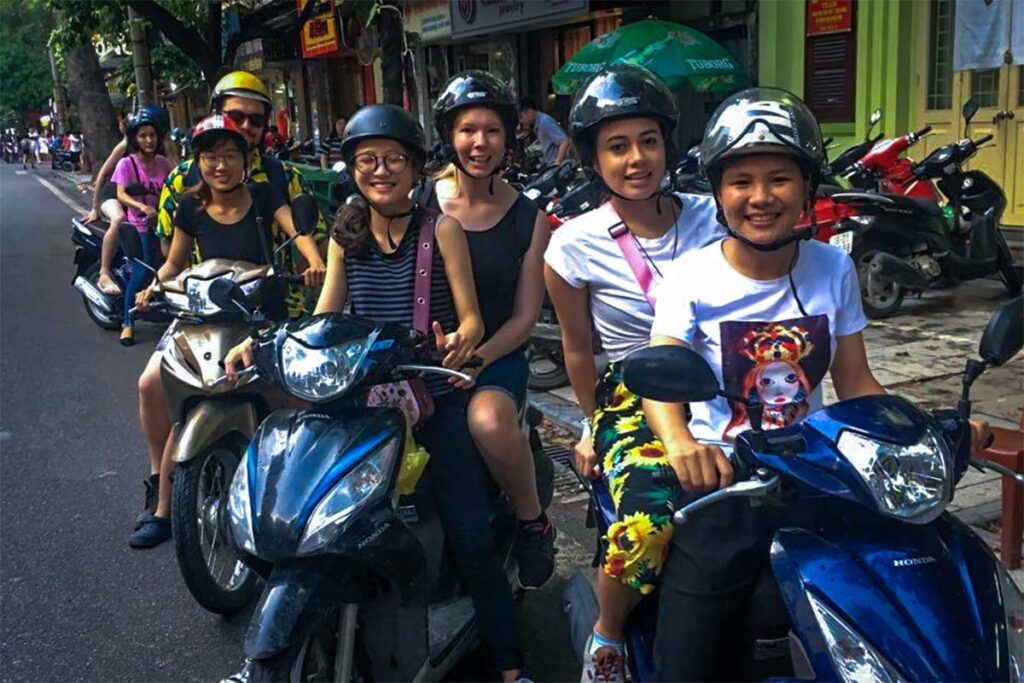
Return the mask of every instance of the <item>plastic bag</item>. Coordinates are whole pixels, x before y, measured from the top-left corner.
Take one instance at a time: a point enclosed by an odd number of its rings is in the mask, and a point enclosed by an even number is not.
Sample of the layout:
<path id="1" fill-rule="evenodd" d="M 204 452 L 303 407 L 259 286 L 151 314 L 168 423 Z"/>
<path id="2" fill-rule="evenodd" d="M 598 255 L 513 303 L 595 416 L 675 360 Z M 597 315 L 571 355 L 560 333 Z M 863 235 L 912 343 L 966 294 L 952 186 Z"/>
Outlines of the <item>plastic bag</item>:
<path id="1" fill-rule="evenodd" d="M 416 443 L 411 430 L 407 428 L 405 443 L 396 485 L 396 489 L 400 495 L 412 495 L 422 475 L 429 460 L 430 455 L 424 447 Z"/>

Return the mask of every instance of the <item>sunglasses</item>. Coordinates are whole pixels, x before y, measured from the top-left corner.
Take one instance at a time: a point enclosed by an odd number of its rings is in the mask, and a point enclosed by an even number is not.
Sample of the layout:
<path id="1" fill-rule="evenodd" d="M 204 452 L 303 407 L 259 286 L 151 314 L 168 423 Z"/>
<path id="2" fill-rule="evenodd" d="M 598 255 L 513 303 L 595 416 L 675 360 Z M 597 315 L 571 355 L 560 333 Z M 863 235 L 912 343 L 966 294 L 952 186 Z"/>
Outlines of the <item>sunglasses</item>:
<path id="1" fill-rule="evenodd" d="M 247 119 L 251 127 L 256 128 L 263 128 L 267 121 L 267 116 L 262 113 L 255 113 L 247 114 L 244 112 L 236 110 L 222 112 L 226 116 L 236 124 L 240 126 L 244 125 Z"/>

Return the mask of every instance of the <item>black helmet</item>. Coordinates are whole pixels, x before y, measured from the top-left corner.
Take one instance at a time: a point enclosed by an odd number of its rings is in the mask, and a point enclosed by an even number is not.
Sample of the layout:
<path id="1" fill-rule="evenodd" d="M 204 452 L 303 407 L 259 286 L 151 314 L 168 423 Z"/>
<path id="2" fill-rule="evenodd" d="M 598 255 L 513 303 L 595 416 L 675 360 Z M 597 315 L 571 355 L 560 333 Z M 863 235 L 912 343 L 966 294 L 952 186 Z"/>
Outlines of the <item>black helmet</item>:
<path id="1" fill-rule="evenodd" d="M 701 167 L 715 188 L 721 179 L 721 162 L 727 158 L 744 154 L 778 151 L 792 154 L 810 177 L 812 189 L 816 185 L 826 161 L 820 128 L 814 116 L 802 100 L 791 92 L 779 88 L 761 87 L 744 90 L 734 94 L 721 103 L 708 123 L 700 150 Z"/>
<path id="2" fill-rule="evenodd" d="M 422 167 L 426 157 L 426 149 L 424 132 L 420 124 L 409 112 L 396 106 L 387 104 L 373 104 L 359 109 L 351 118 L 345 128 L 341 142 L 341 154 L 347 165 L 352 166 L 356 148 L 361 141 L 371 139 L 388 139 L 396 141 L 405 146 L 418 167 Z"/>
<path id="3" fill-rule="evenodd" d="M 164 107 L 156 105 L 145 105 L 139 108 L 139 114 L 145 114 L 152 118 L 156 123 L 157 132 L 160 137 L 164 136 L 170 128 L 170 119 L 168 111 Z"/>
<path id="4" fill-rule="evenodd" d="M 163 108 L 148 106 L 141 108 L 129 117 L 125 126 L 125 132 L 128 138 L 134 138 L 140 128 L 146 125 L 150 125 L 154 127 L 158 137 L 163 137 L 167 129 L 167 120 L 163 117 L 159 116 L 155 110 Z"/>
<path id="5" fill-rule="evenodd" d="M 569 133 L 580 154 L 584 166 L 593 165 L 593 138 L 601 125 L 616 119 L 648 117 L 658 120 L 667 144 L 678 122 L 678 111 L 671 91 L 655 74 L 640 66 L 625 64 L 615 64 L 607 67 L 587 81 L 577 95 L 569 115 Z"/>
<path id="6" fill-rule="evenodd" d="M 512 148 L 515 143 L 516 129 L 518 125 L 518 108 L 511 92 L 507 85 L 491 73 L 479 70 L 469 70 L 452 77 L 443 87 L 434 107 L 434 124 L 443 142 L 451 142 L 452 128 L 456 113 L 463 108 L 480 106 L 489 108 L 497 112 L 504 124 L 506 136 L 506 148 Z"/>

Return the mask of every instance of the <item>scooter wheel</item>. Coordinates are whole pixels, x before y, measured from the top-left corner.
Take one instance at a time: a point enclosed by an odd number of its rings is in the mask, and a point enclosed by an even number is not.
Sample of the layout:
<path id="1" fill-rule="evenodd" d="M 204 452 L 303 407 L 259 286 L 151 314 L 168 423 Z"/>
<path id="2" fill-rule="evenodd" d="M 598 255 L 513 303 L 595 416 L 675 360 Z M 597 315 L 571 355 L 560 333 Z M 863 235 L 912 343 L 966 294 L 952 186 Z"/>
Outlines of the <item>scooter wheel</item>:
<path id="1" fill-rule="evenodd" d="M 906 291 L 900 284 L 890 280 L 880 282 L 877 277 L 869 277 L 869 263 L 881 251 L 872 247 L 853 253 L 853 258 L 857 271 L 861 292 L 862 303 L 865 315 L 871 319 L 885 319 L 893 316 L 899 311 Z"/>
<path id="2" fill-rule="evenodd" d="M 307 681 L 328 682 L 336 680 L 335 673 L 336 652 L 338 644 L 333 622 L 329 616 L 319 623 L 302 641 L 292 644 L 280 653 L 272 657 L 254 660 L 248 683 L 290 683 L 294 681 Z M 362 680 L 354 670 L 352 680 Z M 332 611 L 329 615 L 336 616 L 338 612 Z"/>
<path id="3" fill-rule="evenodd" d="M 529 366 L 528 387 L 531 391 L 550 391 L 569 385 L 569 380 L 562 350 L 560 344 L 549 345 L 548 343 L 531 341 L 528 348 L 528 362 Z"/>

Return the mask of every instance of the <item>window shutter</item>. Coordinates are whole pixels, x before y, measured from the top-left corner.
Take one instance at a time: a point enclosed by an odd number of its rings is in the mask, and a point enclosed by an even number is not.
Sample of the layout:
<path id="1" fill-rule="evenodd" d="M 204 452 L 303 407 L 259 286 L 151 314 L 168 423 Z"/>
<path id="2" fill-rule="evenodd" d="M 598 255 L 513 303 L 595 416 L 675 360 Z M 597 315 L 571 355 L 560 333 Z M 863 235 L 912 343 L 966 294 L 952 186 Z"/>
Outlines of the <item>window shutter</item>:
<path id="1" fill-rule="evenodd" d="M 807 36 L 805 46 L 805 78 L 804 85 L 805 101 L 821 123 L 842 122 L 853 122 L 855 117 L 856 79 L 856 24 L 854 15 L 851 22 L 851 29 L 846 32 Z M 851 8 L 851 13 L 855 12 L 856 2 Z"/>

